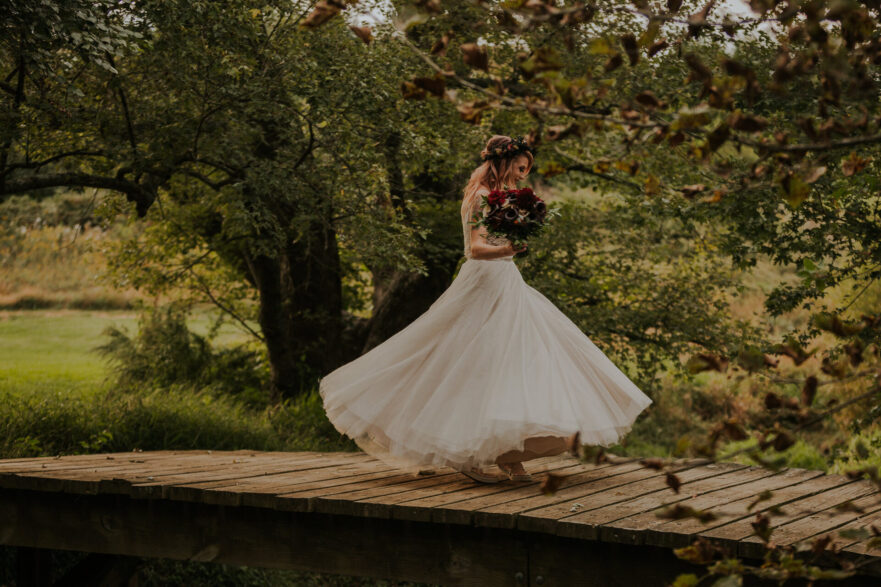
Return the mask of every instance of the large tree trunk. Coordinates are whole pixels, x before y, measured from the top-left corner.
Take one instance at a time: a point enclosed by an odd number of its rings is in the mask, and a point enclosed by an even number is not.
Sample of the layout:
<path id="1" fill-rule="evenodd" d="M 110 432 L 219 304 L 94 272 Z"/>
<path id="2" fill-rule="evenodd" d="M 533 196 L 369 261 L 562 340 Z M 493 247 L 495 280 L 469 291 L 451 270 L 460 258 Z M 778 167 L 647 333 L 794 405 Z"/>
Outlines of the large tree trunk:
<path id="1" fill-rule="evenodd" d="M 275 257 L 262 255 L 247 259 L 249 269 L 257 286 L 260 302 L 259 321 L 265 340 L 270 366 L 273 400 L 292 397 L 313 388 L 319 377 L 337 366 L 343 353 L 341 342 L 344 327 L 342 307 L 342 290 L 339 258 L 335 233 L 331 228 L 314 223 L 303 240 L 290 245 Z"/>

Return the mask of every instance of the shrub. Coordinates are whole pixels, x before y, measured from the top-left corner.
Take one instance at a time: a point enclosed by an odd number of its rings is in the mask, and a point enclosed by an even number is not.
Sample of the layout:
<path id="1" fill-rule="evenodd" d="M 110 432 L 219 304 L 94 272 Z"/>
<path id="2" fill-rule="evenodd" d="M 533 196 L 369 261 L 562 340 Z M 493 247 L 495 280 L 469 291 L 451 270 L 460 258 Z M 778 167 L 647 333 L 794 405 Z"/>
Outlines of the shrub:
<path id="1" fill-rule="evenodd" d="M 261 353 L 241 345 L 233 347 L 214 347 L 209 337 L 199 335 L 189 330 L 186 321 L 188 312 L 174 304 L 145 312 L 140 318 L 138 334 L 132 336 L 122 329 L 110 327 L 104 331 L 110 340 L 96 349 L 115 366 L 115 384 L 122 388 L 144 387 L 149 388 L 167 388 L 173 385 L 185 385 L 204 390 L 210 389 L 222 394 L 234 395 L 252 405 L 266 405 L 268 370 Z"/>

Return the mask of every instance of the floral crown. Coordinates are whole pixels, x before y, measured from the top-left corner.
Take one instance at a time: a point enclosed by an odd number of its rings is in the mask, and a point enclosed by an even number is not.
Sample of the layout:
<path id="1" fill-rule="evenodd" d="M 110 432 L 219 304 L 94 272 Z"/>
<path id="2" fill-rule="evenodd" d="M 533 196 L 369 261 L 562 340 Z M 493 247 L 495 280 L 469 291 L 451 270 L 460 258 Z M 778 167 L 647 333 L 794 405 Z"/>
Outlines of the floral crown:
<path id="1" fill-rule="evenodd" d="M 522 136 L 515 136 L 510 142 L 503 146 L 498 146 L 493 148 L 486 154 L 482 155 L 482 159 L 485 161 L 492 159 L 512 158 L 524 152 L 528 151 L 534 155 L 535 151 L 534 147 L 527 143 Z"/>

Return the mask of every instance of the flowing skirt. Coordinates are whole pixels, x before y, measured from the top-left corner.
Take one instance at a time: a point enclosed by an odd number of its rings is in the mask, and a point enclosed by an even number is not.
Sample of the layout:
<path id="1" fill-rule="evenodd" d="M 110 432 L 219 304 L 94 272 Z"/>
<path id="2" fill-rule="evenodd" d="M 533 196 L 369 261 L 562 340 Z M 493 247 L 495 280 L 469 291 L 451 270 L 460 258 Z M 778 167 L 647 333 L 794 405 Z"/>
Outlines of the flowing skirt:
<path id="1" fill-rule="evenodd" d="M 569 437 L 578 430 L 581 444 L 611 446 L 630 430 L 638 414 L 652 402 L 563 312 L 524 280 L 511 257 L 489 260 L 466 259 L 449 288 L 418 318 L 378 346 L 321 378 L 319 390 L 329 419 L 339 432 L 349 436 L 367 453 L 395 467 L 412 471 L 434 465 L 456 468 L 491 465 L 500 454 L 525 448 L 536 437 Z"/>

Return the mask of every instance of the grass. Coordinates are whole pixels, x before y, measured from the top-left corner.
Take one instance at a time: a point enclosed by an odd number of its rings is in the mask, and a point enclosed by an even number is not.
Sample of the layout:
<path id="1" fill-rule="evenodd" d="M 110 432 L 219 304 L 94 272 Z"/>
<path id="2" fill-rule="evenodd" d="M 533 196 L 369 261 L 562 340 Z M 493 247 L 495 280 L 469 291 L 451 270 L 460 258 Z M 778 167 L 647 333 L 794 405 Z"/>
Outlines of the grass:
<path id="1" fill-rule="evenodd" d="M 317 392 L 280 405 L 255 410 L 232 398 L 183 386 L 162 390 L 117 390 L 108 381 L 109 367 L 93 349 L 103 341 L 103 330 L 112 324 L 135 332 L 139 324 L 134 313 L 65 311 L 19 312 L 0 313 L 0 458 L 110 451 L 212 448 L 218 450 L 248 448 L 256 450 L 354 450 L 354 444 L 339 434 L 327 420 Z M 245 341 L 247 336 L 230 324 L 222 325 L 215 342 L 222 345 Z M 205 310 L 195 315 L 188 325 L 195 331 L 207 334 L 215 315 Z"/>
<path id="2" fill-rule="evenodd" d="M 136 333 L 138 325 L 136 313 L 128 312 L 57 310 L 53 311 L 0 311 L 0 390 L 10 391 L 19 388 L 26 388 L 37 382 L 41 384 L 68 383 L 75 385 L 87 384 L 95 389 L 108 373 L 106 362 L 93 349 L 104 341 L 102 334 L 108 326 L 118 326 Z M 233 325 L 225 324 L 214 341 L 222 345 L 245 341 L 248 337 Z M 215 315 L 209 311 L 203 311 L 195 316 L 188 326 L 200 334 L 207 333 Z"/>

